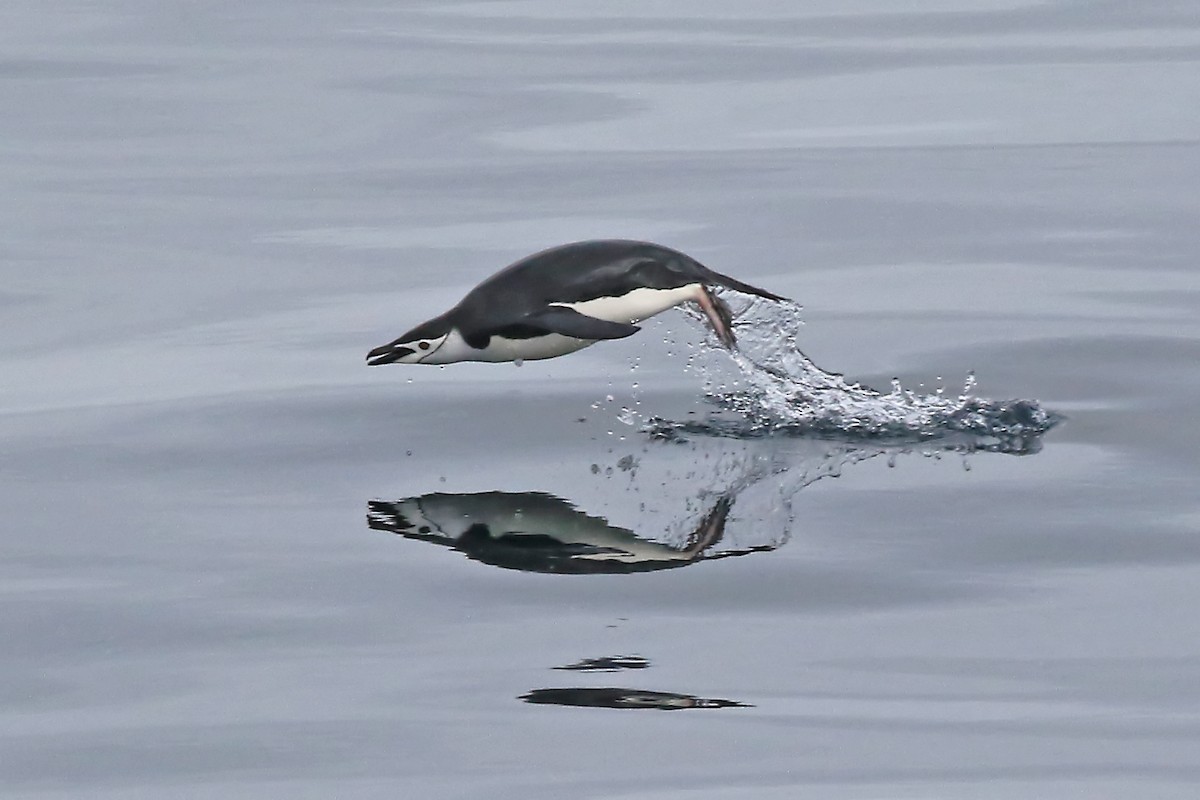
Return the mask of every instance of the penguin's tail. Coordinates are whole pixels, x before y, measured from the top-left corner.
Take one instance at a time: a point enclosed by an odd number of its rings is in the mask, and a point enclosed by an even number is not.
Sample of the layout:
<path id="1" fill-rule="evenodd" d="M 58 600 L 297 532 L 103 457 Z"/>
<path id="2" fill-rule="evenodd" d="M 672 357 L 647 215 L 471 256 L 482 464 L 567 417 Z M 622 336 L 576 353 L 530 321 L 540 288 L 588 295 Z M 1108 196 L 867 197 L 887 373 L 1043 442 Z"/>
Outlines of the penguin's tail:
<path id="1" fill-rule="evenodd" d="M 712 270 L 706 270 L 709 274 L 709 279 L 711 283 L 731 289 L 739 292 L 756 296 L 766 299 L 779 302 L 791 302 L 789 299 L 760 288 L 751 285 Z"/>

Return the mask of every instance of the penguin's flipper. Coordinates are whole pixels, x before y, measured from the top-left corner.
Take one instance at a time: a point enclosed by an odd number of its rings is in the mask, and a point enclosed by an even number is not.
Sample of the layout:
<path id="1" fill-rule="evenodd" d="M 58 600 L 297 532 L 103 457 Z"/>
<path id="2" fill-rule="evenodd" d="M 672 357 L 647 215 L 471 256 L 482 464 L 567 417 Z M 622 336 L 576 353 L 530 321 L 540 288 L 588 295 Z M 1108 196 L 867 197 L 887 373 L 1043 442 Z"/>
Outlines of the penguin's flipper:
<path id="1" fill-rule="evenodd" d="M 526 316 L 520 323 L 562 335 L 581 339 L 596 340 L 617 339 L 627 337 L 641 329 L 637 325 L 626 323 L 609 321 L 591 317 L 566 306 L 552 305 Z"/>

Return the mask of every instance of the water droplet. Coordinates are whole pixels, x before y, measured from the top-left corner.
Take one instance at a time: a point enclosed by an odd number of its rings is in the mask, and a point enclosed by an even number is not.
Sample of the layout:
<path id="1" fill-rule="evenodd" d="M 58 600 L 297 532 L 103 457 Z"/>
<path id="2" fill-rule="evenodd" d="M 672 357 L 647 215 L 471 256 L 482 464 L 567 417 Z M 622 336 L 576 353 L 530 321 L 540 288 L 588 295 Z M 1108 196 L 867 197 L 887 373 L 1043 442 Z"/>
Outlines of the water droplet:
<path id="1" fill-rule="evenodd" d="M 513 360 L 513 362 L 516 367 L 521 367 L 522 365 L 523 367 L 524 359 L 518 358 Z"/>
<path id="2" fill-rule="evenodd" d="M 735 416 L 733 436 L 738 428 L 750 436 L 782 430 L 860 436 L 887 436 L 936 433 L 939 429 L 973 434 L 1010 435 L 1027 429 L 1046 430 L 1055 420 L 1033 403 L 1033 411 L 1014 416 L 1011 406 L 971 397 L 976 381 L 973 373 L 968 374 L 960 397 L 947 396 L 944 378 L 939 375 L 933 388 L 905 388 L 897 377 L 892 379 L 890 393 L 880 392 L 817 367 L 796 345 L 801 324 L 800 306 L 733 297 L 728 299 L 737 321 L 741 346 L 735 353 L 714 347 L 706 324 L 704 336 L 683 341 L 685 369 L 701 376 L 705 401 L 729 414 L 714 418 L 715 429 L 730 434 L 730 416 Z M 684 308 L 684 316 L 703 325 L 703 317 L 695 310 Z M 692 412 L 691 424 L 709 424 Z M 635 384 L 633 406 L 640 404 Z M 726 371 L 731 365 L 737 371 L 732 376 Z"/>

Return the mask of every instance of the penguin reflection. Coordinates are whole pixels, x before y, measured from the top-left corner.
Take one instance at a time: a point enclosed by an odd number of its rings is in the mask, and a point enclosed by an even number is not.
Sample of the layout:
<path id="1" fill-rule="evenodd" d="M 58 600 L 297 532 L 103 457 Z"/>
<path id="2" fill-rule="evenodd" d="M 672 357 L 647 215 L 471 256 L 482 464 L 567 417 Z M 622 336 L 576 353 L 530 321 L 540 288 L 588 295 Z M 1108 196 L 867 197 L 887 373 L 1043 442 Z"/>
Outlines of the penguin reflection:
<path id="1" fill-rule="evenodd" d="M 674 545 L 650 540 L 627 529 L 611 525 L 606 519 L 581 512 L 564 499 L 545 493 L 486 492 L 470 494 L 433 493 L 392 502 L 373 500 L 368 503 L 368 527 L 393 532 L 408 538 L 443 545 L 459 551 L 471 559 L 500 567 L 533 572 L 579 574 L 644 572 L 681 567 L 703 560 L 744 554 L 756 550 L 774 549 L 773 545 L 734 551 L 711 552 L 723 537 L 733 500 L 731 495 L 720 495 L 681 545 Z"/>
<path id="2" fill-rule="evenodd" d="M 749 708 L 753 705 L 717 698 L 704 698 L 678 693 L 619 688 L 550 688 L 533 690 L 517 698 L 531 704 L 624 709 L 651 709 L 672 711 L 690 709 Z"/>
<path id="3" fill-rule="evenodd" d="M 687 482 L 675 480 L 673 460 L 658 461 L 667 471 L 652 478 L 643 472 L 639 479 L 644 485 L 662 485 L 663 506 L 671 485 L 692 491 L 698 480 L 708 487 L 701 517 L 679 543 L 660 540 L 660 530 L 638 532 L 610 524 L 607 519 L 583 512 L 564 499 L 544 492 L 507 493 L 498 491 L 466 494 L 433 493 L 394 501 L 373 500 L 368 503 L 368 527 L 452 548 L 477 561 L 509 569 L 568 574 L 645 572 L 680 567 L 702 561 L 777 549 L 786 542 L 791 528 L 791 499 L 803 488 L 826 477 L 840 475 L 852 465 L 884 455 L 990 452 L 1028 455 L 1039 451 L 1041 434 L 998 442 L 992 437 L 955 436 L 920 444 L 869 444 L 810 439 L 789 439 L 785 449 L 759 439 L 730 445 L 724 440 L 696 440 L 689 464 L 710 463 L 715 471 L 707 480 L 689 474 Z M 726 531 L 735 497 L 742 505 L 739 519 L 753 522 Z M 693 508 L 696 498 L 678 496 L 679 508 Z M 643 471 L 653 467 L 653 462 L 638 467 Z"/>

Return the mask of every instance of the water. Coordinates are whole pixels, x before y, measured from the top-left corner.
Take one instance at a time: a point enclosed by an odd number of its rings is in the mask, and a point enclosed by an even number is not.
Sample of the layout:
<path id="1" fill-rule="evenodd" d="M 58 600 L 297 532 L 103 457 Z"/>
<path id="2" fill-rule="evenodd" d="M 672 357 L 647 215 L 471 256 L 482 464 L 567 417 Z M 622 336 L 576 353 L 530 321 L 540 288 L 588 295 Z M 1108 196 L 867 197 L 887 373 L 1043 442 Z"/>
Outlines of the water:
<path id="1" fill-rule="evenodd" d="M 740 379 L 722 383 L 706 369 L 707 400 L 731 414 L 679 422 L 652 418 L 643 429 L 652 436 L 669 439 L 696 433 L 742 438 L 759 436 L 822 435 L 844 440 L 922 440 L 951 437 L 963 449 L 1027 453 L 1039 450 L 1041 436 L 1061 421 L 1061 415 L 1044 409 L 1035 399 L 999 401 L 971 396 L 976 377 L 969 374 L 960 393 L 946 397 L 943 386 L 928 395 L 912 391 L 893 378 L 891 392 L 884 393 L 847 380 L 842 375 L 822 370 L 799 350 L 800 306 L 790 302 L 782 303 L 751 298 L 734 312 L 742 335 L 735 351 L 722 350 L 716 364 L 734 363 L 740 372 Z M 688 308 L 684 311 L 698 321 L 704 318 L 699 311 Z"/>
<path id="2" fill-rule="evenodd" d="M 1195 399 L 1200 389 L 1200 81 L 1200 15 L 1189 3 L 817 2 L 559 4 L 543 2 L 161 4 L 141 0 L 53 3 L 12 1 L 0 26 L 0 277 L 0 593 L 0 787 L 11 798 L 470 798 L 1190 798 L 1200 780 L 1200 594 Z M 364 352 L 446 307 L 494 269 L 553 243 L 606 235 L 656 240 L 804 305 L 804 327 L 746 310 L 743 363 L 703 348 L 703 331 L 677 312 L 657 317 L 639 335 L 543 363 L 366 369 Z M 433 498 L 458 514 L 437 541 L 386 514 Z"/>

